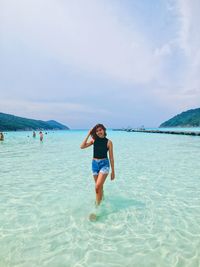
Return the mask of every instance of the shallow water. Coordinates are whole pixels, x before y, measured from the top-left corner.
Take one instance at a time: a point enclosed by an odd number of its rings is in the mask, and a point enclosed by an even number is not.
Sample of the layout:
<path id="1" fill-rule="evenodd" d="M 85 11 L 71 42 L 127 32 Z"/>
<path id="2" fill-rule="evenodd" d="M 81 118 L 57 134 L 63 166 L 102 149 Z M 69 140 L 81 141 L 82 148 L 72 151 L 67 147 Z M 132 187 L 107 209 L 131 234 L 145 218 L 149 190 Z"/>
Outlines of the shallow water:
<path id="1" fill-rule="evenodd" d="M 90 169 L 92 153 L 92 148 L 81 150 L 79 146 L 87 131 L 57 131 L 44 135 L 44 142 L 40 143 L 38 135 L 35 140 L 29 132 L 7 133 L 4 142 L 0 142 L 0 267 L 14 266 L 19 267 L 44 267 L 123 267 L 156 267 L 200 267 L 200 162 L 199 158 L 200 144 L 200 137 L 121 132 L 109 131 L 107 136 L 113 140 L 116 169 L 116 180 L 112 181 L 108 178 L 104 187 L 105 199 L 100 208 L 95 209 L 94 184 Z M 97 220 L 92 223 L 89 219 L 89 215 L 94 212 L 97 216 Z"/>

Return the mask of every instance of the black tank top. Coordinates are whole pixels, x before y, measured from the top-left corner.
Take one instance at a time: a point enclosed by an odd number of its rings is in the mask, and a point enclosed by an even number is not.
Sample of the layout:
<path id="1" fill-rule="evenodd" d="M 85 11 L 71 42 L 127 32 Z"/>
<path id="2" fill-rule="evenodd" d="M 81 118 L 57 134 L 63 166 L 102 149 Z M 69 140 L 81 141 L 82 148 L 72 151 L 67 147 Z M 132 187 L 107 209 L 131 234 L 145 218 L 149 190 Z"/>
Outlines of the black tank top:
<path id="1" fill-rule="evenodd" d="M 93 147 L 93 157 L 99 159 L 108 158 L 107 153 L 108 149 L 107 145 L 108 141 L 108 139 L 104 137 L 105 138 L 101 138 L 97 137 L 94 142 Z"/>

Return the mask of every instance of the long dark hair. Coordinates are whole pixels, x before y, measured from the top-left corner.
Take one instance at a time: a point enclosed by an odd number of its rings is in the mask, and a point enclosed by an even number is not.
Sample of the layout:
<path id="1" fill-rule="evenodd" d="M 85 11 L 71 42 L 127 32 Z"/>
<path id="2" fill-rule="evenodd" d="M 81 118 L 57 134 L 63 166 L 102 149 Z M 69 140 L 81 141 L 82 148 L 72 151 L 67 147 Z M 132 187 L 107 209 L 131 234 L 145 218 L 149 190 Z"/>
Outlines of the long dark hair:
<path id="1" fill-rule="evenodd" d="M 92 128 L 91 133 L 91 135 L 93 139 L 99 138 L 98 137 L 96 133 L 97 128 L 101 128 L 104 130 L 104 134 L 105 138 L 107 135 L 105 126 L 102 124 L 97 124 Z"/>

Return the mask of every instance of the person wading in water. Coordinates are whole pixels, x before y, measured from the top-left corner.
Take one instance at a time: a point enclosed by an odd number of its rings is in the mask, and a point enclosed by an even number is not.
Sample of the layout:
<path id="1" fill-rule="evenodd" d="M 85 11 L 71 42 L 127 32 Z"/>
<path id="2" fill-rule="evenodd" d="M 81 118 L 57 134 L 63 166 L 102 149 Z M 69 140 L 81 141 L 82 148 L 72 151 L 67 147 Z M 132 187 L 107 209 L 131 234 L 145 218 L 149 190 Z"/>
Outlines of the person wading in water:
<path id="1" fill-rule="evenodd" d="M 107 135 L 105 126 L 102 124 L 97 124 L 89 131 L 86 137 L 79 148 L 84 149 L 93 145 L 92 171 L 95 183 L 96 201 L 96 205 L 99 205 L 101 203 L 103 195 L 103 186 L 106 179 L 109 173 L 110 166 L 111 164 L 111 180 L 115 180 L 114 160 L 113 149 L 113 145 L 112 141 L 106 138 Z M 109 152 L 109 160 L 108 157 L 107 152 Z M 91 136 L 91 140 L 88 141 L 88 140 Z"/>

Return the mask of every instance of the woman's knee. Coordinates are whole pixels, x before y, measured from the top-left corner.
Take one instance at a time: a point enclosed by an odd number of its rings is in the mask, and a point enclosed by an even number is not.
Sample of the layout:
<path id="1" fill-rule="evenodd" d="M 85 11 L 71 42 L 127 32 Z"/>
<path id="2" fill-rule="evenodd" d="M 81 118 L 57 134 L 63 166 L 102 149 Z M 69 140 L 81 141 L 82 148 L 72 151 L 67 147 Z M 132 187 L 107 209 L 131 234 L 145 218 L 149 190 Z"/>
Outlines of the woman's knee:
<path id="1" fill-rule="evenodd" d="M 103 186 L 103 184 L 97 183 L 96 182 L 95 189 L 95 190 L 97 194 L 102 190 Z"/>

